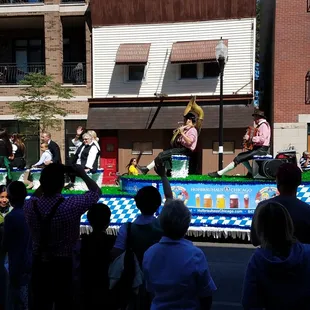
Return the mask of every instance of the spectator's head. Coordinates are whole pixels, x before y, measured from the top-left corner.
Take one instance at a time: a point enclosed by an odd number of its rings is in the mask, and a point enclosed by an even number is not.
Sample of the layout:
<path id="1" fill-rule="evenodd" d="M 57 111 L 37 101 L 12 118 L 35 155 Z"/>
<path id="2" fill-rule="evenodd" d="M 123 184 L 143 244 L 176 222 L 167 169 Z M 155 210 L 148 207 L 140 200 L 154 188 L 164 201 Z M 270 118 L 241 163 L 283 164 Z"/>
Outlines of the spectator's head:
<path id="1" fill-rule="evenodd" d="M 308 158 L 310 154 L 308 153 L 310 152 L 304 151 L 302 155 L 303 158 Z"/>
<path id="2" fill-rule="evenodd" d="M 7 187 L 4 185 L 0 185 L 0 208 L 5 208 L 9 205 L 9 201 L 7 191 Z"/>
<path id="3" fill-rule="evenodd" d="M 293 223 L 291 217 L 286 208 L 282 205 L 278 203 L 272 202 L 268 202 L 259 207 L 257 214 L 255 225 L 256 232 L 259 239 L 262 247 L 275 249 L 282 250 L 286 249 L 290 247 L 294 240 L 293 234 L 294 232 L 294 228 Z"/>
<path id="4" fill-rule="evenodd" d="M 0 128 L 0 139 L 4 140 L 6 140 L 4 141 L 9 140 L 9 137 L 7 132 L 6 129 L 2 128 Z"/>
<path id="5" fill-rule="evenodd" d="M 40 180 L 41 188 L 45 196 L 52 196 L 58 194 L 56 193 L 61 193 L 62 190 L 64 186 L 65 172 L 65 166 L 61 164 L 52 163 L 43 169 L 41 173 Z"/>
<path id="6" fill-rule="evenodd" d="M 18 181 L 14 181 L 10 183 L 7 189 L 8 198 L 10 202 L 10 204 L 14 207 L 19 206 L 17 207 L 22 207 L 26 198 L 27 194 L 27 190 L 25 184 L 22 182 Z"/>
<path id="7" fill-rule="evenodd" d="M 136 167 L 137 165 L 137 159 L 135 158 L 131 158 L 127 166 L 126 167 L 128 168 L 132 165 Z"/>
<path id="8" fill-rule="evenodd" d="M 289 163 L 284 163 L 278 169 L 276 178 L 277 184 L 278 189 L 281 195 L 292 196 L 296 196 L 297 189 L 298 187 L 301 183 L 302 177 L 302 173 L 300 169 L 297 165 Z"/>
<path id="9" fill-rule="evenodd" d="M 184 125 L 194 125 L 196 122 L 196 116 L 192 113 L 191 112 L 187 113 L 184 117 Z"/>
<path id="10" fill-rule="evenodd" d="M 47 132 L 45 132 L 41 134 L 41 141 L 48 144 L 48 143 L 51 139 L 51 133 Z"/>
<path id="11" fill-rule="evenodd" d="M 84 133 L 82 137 L 83 139 L 83 143 L 86 145 L 90 144 L 93 140 L 93 138 L 91 134 L 87 133 L 85 133 L 85 135 Z"/>
<path id="12" fill-rule="evenodd" d="M 41 142 L 40 148 L 42 152 L 46 152 L 44 151 L 48 150 L 48 144 L 44 142 L 42 144 Z"/>
<path id="13" fill-rule="evenodd" d="M 87 133 L 91 135 L 94 141 L 99 141 L 99 137 L 98 139 L 97 134 L 95 131 L 91 130 L 87 131 Z"/>
<path id="14" fill-rule="evenodd" d="M 161 204 L 162 198 L 161 200 L 161 196 L 159 192 L 155 187 L 151 186 L 147 186 L 142 188 L 137 192 L 137 193 L 134 199 L 135 199 L 136 205 L 143 215 L 154 215 L 154 214 L 157 210 Z"/>
<path id="15" fill-rule="evenodd" d="M 96 203 L 98 204 L 93 204 L 90 208 L 87 214 L 87 218 L 90 224 L 95 232 L 100 232 L 105 231 L 108 227 L 110 223 L 111 212 L 109 207 L 107 205 Z"/>
<path id="16" fill-rule="evenodd" d="M 165 205 L 159 217 L 160 224 L 164 234 L 167 237 L 175 240 L 180 239 L 184 237 L 189 227 L 191 220 L 191 214 L 189 210 L 181 200 L 168 200 Z"/>

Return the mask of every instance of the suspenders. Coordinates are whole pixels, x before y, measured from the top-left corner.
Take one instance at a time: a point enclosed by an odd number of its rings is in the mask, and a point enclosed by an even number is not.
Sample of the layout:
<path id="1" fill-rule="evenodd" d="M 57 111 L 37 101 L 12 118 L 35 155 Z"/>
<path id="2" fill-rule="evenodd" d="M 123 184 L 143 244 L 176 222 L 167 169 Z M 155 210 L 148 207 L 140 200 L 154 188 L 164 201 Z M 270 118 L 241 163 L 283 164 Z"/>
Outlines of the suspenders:
<path id="1" fill-rule="evenodd" d="M 50 260 L 53 255 L 51 245 L 49 244 L 51 235 L 51 222 L 54 217 L 59 206 L 64 202 L 65 198 L 61 197 L 55 204 L 52 208 L 50 212 L 50 213 L 43 217 L 41 213 L 40 213 L 38 209 L 37 200 L 33 200 L 33 209 L 35 213 L 40 224 L 40 236 L 38 254 L 41 259 L 46 261 Z"/>

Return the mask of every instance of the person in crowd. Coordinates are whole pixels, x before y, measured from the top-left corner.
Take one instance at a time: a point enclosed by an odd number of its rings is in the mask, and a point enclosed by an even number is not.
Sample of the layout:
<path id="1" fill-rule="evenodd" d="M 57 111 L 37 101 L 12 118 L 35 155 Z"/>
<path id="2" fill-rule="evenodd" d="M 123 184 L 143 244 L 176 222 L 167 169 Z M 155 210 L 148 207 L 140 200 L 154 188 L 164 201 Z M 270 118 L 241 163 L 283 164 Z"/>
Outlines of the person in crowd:
<path id="1" fill-rule="evenodd" d="M 129 163 L 126 167 L 128 170 L 128 174 L 131 175 L 138 175 L 139 173 L 138 169 L 137 168 L 137 162 L 136 158 L 131 158 Z"/>
<path id="2" fill-rule="evenodd" d="M 47 144 L 49 149 L 52 154 L 52 160 L 43 162 L 46 165 L 48 165 L 52 163 L 60 164 L 62 163 L 59 145 L 51 139 L 51 133 L 47 132 L 41 134 L 41 141 Z"/>
<path id="3" fill-rule="evenodd" d="M 26 223 L 23 208 L 27 193 L 25 185 L 21 182 L 17 181 L 13 181 L 8 187 L 7 191 L 9 200 L 13 208 L 13 210 L 5 217 L 4 226 L 3 243 L 1 257 L 3 262 L 6 254 L 8 254 L 9 270 L 9 300 L 12 306 L 12 310 L 19 310 L 28 309 L 28 291 L 30 279 L 32 260 L 32 247 L 30 235 L 28 227 Z"/>
<path id="4" fill-rule="evenodd" d="M 99 140 L 98 136 L 97 138 L 97 134 L 96 132 L 92 130 L 88 130 L 87 133 L 91 135 L 93 139 L 93 142 L 99 150 L 100 152 L 100 147 L 98 142 Z"/>
<path id="5" fill-rule="evenodd" d="M 257 130 L 257 133 L 252 137 L 246 134 L 243 138 L 243 140 L 248 142 L 252 145 L 252 149 L 240 153 L 236 156 L 232 162 L 223 169 L 219 171 L 212 172 L 208 174 L 211 177 L 216 178 L 220 178 L 231 170 L 235 169 L 238 165 L 242 163 L 248 172 L 247 177 L 253 178 L 252 168 L 249 162 L 251 160 L 253 160 L 254 156 L 258 155 L 262 156 L 267 155 L 270 147 L 271 133 L 271 129 L 269 124 L 263 111 L 257 110 L 252 114 Z"/>
<path id="6" fill-rule="evenodd" d="M 40 186 L 29 200 L 25 203 L 24 210 L 27 224 L 28 224 L 33 242 L 32 290 L 33 292 L 33 310 L 49 310 L 53 309 L 53 304 L 55 310 L 64 309 L 68 310 L 72 309 L 72 269 L 73 271 L 72 257 L 73 249 L 76 245 L 79 235 L 80 217 L 88 210 L 90 206 L 97 202 L 100 196 L 101 191 L 96 182 L 89 178 L 83 168 L 77 164 L 69 167 L 59 164 L 50 164 L 42 170 L 40 181 Z M 75 195 L 65 199 L 61 194 L 64 185 L 65 173 L 73 173 L 84 181 L 88 187 L 89 191 L 81 195 Z"/>
<path id="7" fill-rule="evenodd" d="M 5 218 L 13 208 L 10 205 L 8 197 L 7 188 L 5 185 L 0 185 L 0 254 L 2 251 L 2 244 L 4 232 L 4 220 Z M 0 309 L 4 309 L 6 303 L 7 291 L 7 274 L 6 269 L 4 265 L 6 262 L 0 262 Z"/>
<path id="8" fill-rule="evenodd" d="M 299 162 L 303 172 L 309 171 L 310 169 L 310 153 L 309 153 L 305 151 L 306 152 L 303 152 L 301 159 L 300 157 L 300 162 Z"/>
<path id="9" fill-rule="evenodd" d="M 13 150 L 12 145 L 9 139 L 9 137 L 6 130 L 1 128 L 0 129 L 0 168 L 6 168 L 7 170 L 7 186 L 12 180 L 11 168 L 9 158 L 12 158 L 13 154 Z"/>
<path id="10" fill-rule="evenodd" d="M 73 164 L 76 164 L 81 166 L 88 173 L 95 173 L 97 170 L 98 164 L 98 160 L 100 152 L 93 140 L 92 136 L 88 133 L 87 133 L 83 135 L 83 143 L 77 150 L 73 159 Z M 65 189 L 70 189 L 74 188 L 75 179 L 75 175 L 70 174 L 70 183 L 65 186 Z"/>
<path id="11" fill-rule="evenodd" d="M 259 310 L 279 309 L 283 310 L 287 309 L 299 309 L 301 310 L 310 309 L 310 245 L 301 243 L 296 240 L 294 236 L 294 228 L 293 221 L 286 207 L 275 201 L 267 201 L 258 209 L 255 226 L 261 247 L 257 248 L 250 260 L 247 268 L 243 288 L 242 304 L 245 310 L 255 309 Z"/>
<path id="12" fill-rule="evenodd" d="M 140 189 L 137 193 L 134 199 L 137 207 L 141 213 L 131 225 L 131 231 L 130 240 L 132 249 L 136 256 L 141 267 L 142 265 L 143 257 L 146 250 L 161 239 L 163 233 L 158 220 L 154 215 L 160 206 L 162 201 L 159 191 L 154 186 L 147 186 Z M 128 225 L 124 224 L 120 228 L 115 244 L 111 252 L 111 260 L 113 260 L 120 255 L 126 250 Z M 172 199 L 173 195 L 171 189 L 166 173 L 164 164 L 155 167 L 155 170 L 161 178 L 166 199 Z M 145 287 L 141 287 L 137 301 L 133 301 L 133 303 L 137 302 L 140 306 L 140 309 L 149 309 L 151 297 L 147 294 L 146 295 Z"/>
<path id="13" fill-rule="evenodd" d="M 20 135 L 16 133 L 14 133 L 13 135 L 12 133 L 10 140 L 12 144 L 12 151 L 13 153 L 11 157 L 9 158 L 11 161 L 10 163 L 11 167 L 15 167 L 19 169 L 24 169 L 26 165 L 25 157 L 25 153 L 26 149 L 25 145 Z"/>
<path id="14" fill-rule="evenodd" d="M 113 247 L 115 240 L 114 236 L 110 235 L 107 235 L 106 230 L 110 223 L 111 212 L 108 206 L 104 204 L 94 204 L 89 210 L 87 214 L 87 218 L 93 230 L 91 234 L 87 235 L 82 235 L 81 248 L 81 276 L 83 300 L 83 309 L 87 310 L 90 309 L 96 310 L 103 309 L 110 309 L 109 304 L 109 281 L 108 272 L 110 261 L 110 252 Z"/>
<path id="15" fill-rule="evenodd" d="M 302 173 L 300 169 L 294 164 L 288 163 L 283 163 L 279 168 L 277 174 L 276 179 L 279 195 L 268 200 L 268 202 L 277 202 L 283 205 L 288 211 L 293 221 L 295 227 L 294 232 L 295 237 L 302 243 L 310 243 L 310 208 L 308 204 L 302 201 L 296 197 L 297 193 L 297 188 L 301 183 L 302 177 Z M 265 202 L 261 202 L 257 207 L 254 213 L 252 223 L 251 232 L 251 236 L 252 244 L 256 246 L 260 245 L 260 240 L 257 235 L 256 228 L 256 220 L 259 210 Z"/>
<path id="16" fill-rule="evenodd" d="M 145 252 L 143 262 L 143 271 L 145 279 L 147 291 L 154 297 L 152 303 L 151 309 L 191 309 L 211 309 L 212 303 L 212 295 L 216 288 L 209 269 L 206 258 L 202 250 L 196 247 L 189 241 L 184 238 L 191 221 L 191 213 L 181 200 L 169 200 L 165 205 L 159 217 L 159 221 L 163 232 L 163 236 L 159 242 L 151 247 Z"/>

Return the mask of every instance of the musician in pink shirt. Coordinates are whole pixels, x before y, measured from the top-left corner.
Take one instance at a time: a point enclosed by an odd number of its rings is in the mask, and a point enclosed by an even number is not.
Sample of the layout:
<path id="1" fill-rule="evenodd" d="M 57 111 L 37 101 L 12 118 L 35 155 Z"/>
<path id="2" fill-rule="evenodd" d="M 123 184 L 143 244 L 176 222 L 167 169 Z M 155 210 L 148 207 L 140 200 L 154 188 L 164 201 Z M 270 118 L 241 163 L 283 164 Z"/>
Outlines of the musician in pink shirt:
<path id="1" fill-rule="evenodd" d="M 184 116 L 184 125 L 179 128 L 180 133 L 176 140 L 175 146 L 172 148 L 162 152 L 147 166 L 145 167 L 138 166 L 138 169 L 144 174 L 146 174 L 158 164 L 164 164 L 168 170 L 171 169 L 170 163 L 170 159 L 172 155 L 183 155 L 190 156 L 192 152 L 196 149 L 198 137 L 198 133 L 195 127 L 196 121 L 196 116 L 191 112 Z"/>
<path id="2" fill-rule="evenodd" d="M 269 123 L 266 120 L 266 118 L 263 111 L 257 110 L 252 114 L 257 129 L 257 133 L 253 137 L 251 142 L 253 143 L 253 149 L 241 153 L 237 155 L 231 163 L 223 169 L 219 171 L 214 172 L 207 174 L 211 177 L 221 178 L 223 175 L 232 170 L 241 163 L 247 168 L 248 172 L 247 177 L 252 177 L 252 168 L 249 162 L 251 160 L 257 155 L 267 155 L 269 151 L 271 135 L 271 131 Z M 246 134 L 243 139 L 247 141 L 251 138 Z"/>

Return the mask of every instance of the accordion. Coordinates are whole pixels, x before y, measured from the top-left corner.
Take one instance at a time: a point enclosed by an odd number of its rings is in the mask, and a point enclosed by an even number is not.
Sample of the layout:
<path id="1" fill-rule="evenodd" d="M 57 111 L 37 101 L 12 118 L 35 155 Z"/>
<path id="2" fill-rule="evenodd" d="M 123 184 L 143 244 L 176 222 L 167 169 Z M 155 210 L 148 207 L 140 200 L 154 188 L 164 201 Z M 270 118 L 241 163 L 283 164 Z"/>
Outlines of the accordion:
<path id="1" fill-rule="evenodd" d="M 249 126 L 247 129 L 245 136 L 246 134 L 249 137 L 248 140 L 244 140 L 243 143 L 243 148 L 247 149 L 248 150 L 253 150 L 254 144 L 252 140 L 254 136 L 256 136 L 258 132 L 258 128 L 254 128 L 256 127 Z"/>

